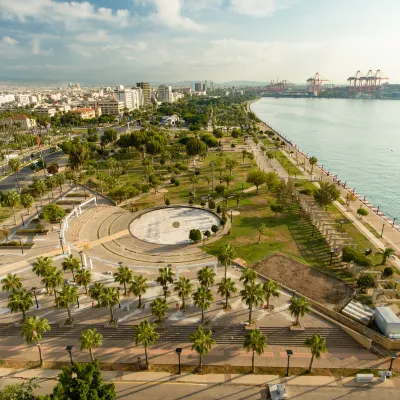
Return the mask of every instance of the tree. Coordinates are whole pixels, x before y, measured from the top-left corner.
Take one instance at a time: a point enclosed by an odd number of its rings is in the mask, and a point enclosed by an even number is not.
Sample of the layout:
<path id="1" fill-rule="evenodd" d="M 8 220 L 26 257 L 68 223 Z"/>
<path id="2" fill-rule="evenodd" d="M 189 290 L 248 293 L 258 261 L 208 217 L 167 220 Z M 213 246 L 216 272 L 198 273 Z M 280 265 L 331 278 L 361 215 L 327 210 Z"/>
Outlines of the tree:
<path id="1" fill-rule="evenodd" d="M 271 205 L 270 203 L 270 207 L 271 211 L 275 213 L 275 215 L 276 215 L 283 212 L 284 208 L 281 204 L 272 203 Z"/>
<path id="2" fill-rule="evenodd" d="M 88 286 L 91 282 L 92 278 L 92 274 L 90 270 L 87 270 L 82 268 L 77 271 L 75 279 L 77 284 L 84 287 L 85 289 L 85 294 L 88 294 Z"/>
<path id="3" fill-rule="evenodd" d="M 8 206 L 12 207 L 13 214 L 15 226 L 17 223 L 15 213 L 15 207 L 16 207 L 20 204 L 21 198 L 19 192 L 18 194 L 15 190 L 11 190 L 5 194 L 5 201 Z"/>
<path id="4" fill-rule="evenodd" d="M 47 168 L 48 173 L 52 175 L 54 175 L 58 173 L 59 169 L 59 165 L 57 163 L 54 163 L 50 164 Z"/>
<path id="5" fill-rule="evenodd" d="M 58 382 L 50 396 L 46 396 L 43 400 L 49 400 L 53 399 L 62 400 L 76 400 L 80 399 L 95 400 L 116 400 L 115 384 L 111 383 L 103 383 L 100 367 L 98 361 L 96 360 L 91 363 L 75 363 L 71 366 L 64 366 L 61 373 L 58 377 Z"/>
<path id="6" fill-rule="evenodd" d="M 336 185 L 332 183 L 326 182 L 320 182 L 320 186 L 314 193 L 314 197 L 317 204 L 322 207 L 328 207 L 334 201 L 338 200 L 340 196 L 340 192 Z"/>
<path id="7" fill-rule="evenodd" d="M 248 173 L 246 181 L 248 183 L 254 184 L 255 185 L 257 189 L 257 194 L 259 190 L 259 186 L 265 183 L 267 178 L 265 172 L 260 170 L 253 170 Z"/>
<path id="8" fill-rule="evenodd" d="M 193 286 L 189 278 L 180 276 L 177 282 L 176 283 L 174 289 L 175 292 L 179 292 L 178 293 L 182 300 L 182 304 L 181 309 L 185 309 L 185 297 L 189 296 L 192 292 Z"/>
<path id="9" fill-rule="evenodd" d="M 9 160 L 8 163 L 9 168 L 14 172 L 12 173 L 16 173 L 17 183 L 18 188 L 19 186 L 19 170 L 21 169 L 22 165 L 21 160 L 18 158 L 13 158 Z"/>
<path id="10" fill-rule="evenodd" d="M 29 345 L 36 341 L 39 352 L 40 362 L 40 367 L 44 366 L 43 365 L 43 361 L 41 347 L 40 342 L 42 338 L 42 334 L 50 330 L 50 327 L 46 318 L 40 319 L 37 315 L 33 317 L 28 317 L 24 323 L 21 329 L 21 335 Z"/>
<path id="11" fill-rule="evenodd" d="M 311 175 L 313 175 L 313 171 L 314 165 L 316 165 L 318 161 L 318 160 L 315 156 L 311 156 L 313 157 L 310 157 L 309 162 L 311 166 Z"/>
<path id="12" fill-rule="evenodd" d="M 79 271 L 77 270 L 81 269 L 81 263 L 79 259 L 71 254 L 71 255 L 66 258 L 65 259 L 62 263 L 62 267 L 63 271 L 67 271 L 67 270 L 71 271 L 73 277 L 73 281 L 75 281 L 75 276 L 74 271 Z"/>
<path id="13" fill-rule="evenodd" d="M 61 192 L 62 190 L 62 185 L 65 183 L 66 177 L 64 173 L 59 173 L 54 176 L 54 177 L 56 184 L 59 186 L 60 190 Z"/>
<path id="14" fill-rule="evenodd" d="M 168 310 L 168 305 L 166 299 L 156 298 L 150 303 L 151 311 L 154 316 L 158 317 L 158 322 L 161 322 L 161 320 L 165 315 Z"/>
<path id="15" fill-rule="evenodd" d="M 160 284 L 163 288 L 164 292 L 165 301 L 167 299 L 168 285 L 168 283 L 172 284 L 174 280 L 173 277 L 172 273 L 172 269 L 170 267 L 166 267 L 164 268 L 160 268 L 159 271 L 159 275 L 156 280 L 156 282 Z M 165 291 L 164 289 L 165 287 L 166 289 Z"/>
<path id="16" fill-rule="evenodd" d="M 65 212 L 59 205 L 55 204 L 49 204 L 44 207 L 42 212 L 42 216 L 45 220 L 49 222 L 58 221 L 62 220 L 65 216 L 66 214 Z"/>
<path id="17" fill-rule="evenodd" d="M 88 132 L 86 138 L 88 142 L 96 143 L 99 139 L 98 133 L 96 128 L 88 128 Z"/>
<path id="18" fill-rule="evenodd" d="M 258 231 L 259 235 L 257 244 L 259 244 L 261 239 L 261 237 L 264 233 L 267 227 L 266 226 L 264 223 L 261 223 L 260 227 L 259 225 Z"/>
<path id="19" fill-rule="evenodd" d="M 109 128 L 107 129 L 105 129 L 104 132 L 103 136 L 101 138 L 101 144 L 103 147 L 110 143 L 112 143 L 116 141 L 118 137 L 116 130 Z"/>
<path id="20" fill-rule="evenodd" d="M 122 284 L 123 284 L 124 288 L 124 296 L 128 295 L 127 294 L 127 289 L 126 285 L 130 283 L 133 279 L 134 275 L 132 270 L 129 267 L 121 265 L 120 266 L 117 271 L 117 272 L 114 273 L 114 278 L 115 282 Z"/>
<path id="21" fill-rule="evenodd" d="M 363 216 L 367 216 L 368 215 L 368 211 L 365 208 L 361 207 L 357 209 L 357 213 L 360 217 L 361 220 Z"/>
<path id="22" fill-rule="evenodd" d="M 38 180 L 34 180 L 32 186 L 35 192 L 36 192 L 40 195 L 38 196 L 43 196 L 46 190 L 46 186 L 44 180 L 40 180 L 36 179 Z"/>
<path id="23" fill-rule="evenodd" d="M 267 339 L 258 328 L 247 333 L 245 336 L 243 347 L 247 352 L 252 351 L 252 373 L 255 374 L 255 354 L 261 356 L 264 352 L 264 350 L 267 346 Z"/>
<path id="24" fill-rule="evenodd" d="M 279 180 L 279 175 L 275 172 L 271 172 L 273 171 L 266 173 L 265 180 L 268 192 L 269 192 L 278 184 Z"/>
<path id="25" fill-rule="evenodd" d="M 387 259 L 394 259 L 395 254 L 395 250 L 394 249 L 390 247 L 386 247 L 385 249 L 379 249 L 379 252 L 378 250 L 377 254 L 382 255 L 382 264 L 385 265 L 387 261 Z"/>
<path id="26" fill-rule="evenodd" d="M 2 389 L 0 389 L 0 400 L 31 400 L 35 399 L 34 394 L 34 389 L 41 387 L 37 382 L 37 378 L 31 378 L 28 382 L 24 382 L 20 384 L 7 385 Z"/>
<path id="27" fill-rule="evenodd" d="M 207 146 L 204 142 L 197 138 L 193 137 L 192 137 L 187 141 L 186 146 L 186 151 L 189 157 L 190 156 L 194 156 L 199 155 L 204 156 L 207 152 Z"/>
<path id="28" fill-rule="evenodd" d="M 80 345 L 80 350 L 89 350 L 90 355 L 92 363 L 94 360 L 92 350 L 94 347 L 99 346 L 103 343 L 102 342 L 103 335 L 99 333 L 97 333 L 96 329 L 87 329 L 83 331 L 82 331 L 79 339 L 81 346 Z"/>
<path id="29" fill-rule="evenodd" d="M 53 260 L 49 257 L 44 257 L 40 256 L 34 261 L 32 265 L 33 265 L 32 272 L 33 272 L 38 276 L 44 277 L 46 275 L 47 271 L 53 267 Z"/>
<path id="30" fill-rule="evenodd" d="M 214 224 L 211 226 L 211 231 L 215 234 L 217 233 L 219 229 L 218 225 Z"/>
<path id="31" fill-rule="evenodd" d="M 228 302 L 229 298 L 230 298 L 232 293 L 236 293 L 238 290 L 236 286 L 234 281 L 230 278 L 222 278 L 222 279 L 218 286 L 218 293 L 223 297 L 225 297 L 225 310 L 228 310 L 229 307 Z"/>
<path id="32" fill-rule="evenodd" d="M 195 191 L 195 185 L 199 183 L 199 177 L 195 175 L 191 175 L 193 176 L 190 176 L 189 181 L 192 185 L 193 189 L 193 197 L 195 197 L 196 196 Z"/>
<path id="33" fill-rule="evenodd" d="M 230 173 L 229 175 L 232 176 L 232 173 L 233 169 L 237 167 L 238 163 L 236 159 L 228 158 L 226 158 L 225 164 L 227 168 L 228 168 Z"/>
<path id="34" fill-rule="evenodd" d="M 242 152 L 242 162 L 243 164 L 245 160 L 245 156 L 246 157 L 248 153 L 247 150 L 243 149 Z"/>
<path id="35" fill-rule="evenodd" d="M 16 274 L 14 274 L 8 273 L 5 278 L 4 277 L 1 281 L 2 287 L 2 291 L 6 291 L 15 292 L 23 289 L 22 281 L 20 277 Z"/>
<path id="36" fill-rule="evenodd" d="M 240 296 L 241 294 L 242 299 L 249 308 L 249 324 L 251 324 L 252 311 L 253 307 L 257 305 L 262 302 L 264 295 L 261 284 L 257 284 L 255 281 L 251 281 L 245 285 L 243 290 L 240 291 Z"/>
<path id="37" fill-rule="evenodd" d="M 267 308 L 268 310 L 269 306 L 271 296 L 274 297 L 278 298 L 280 295 L 279 289 L 279 285 L 274 281 L 270 278 L 269 280 L 263 283 L 263 290 L 265 295 L 265 299 L 267 302 Z"/>
<path id="38" fill-rule="evenodd" d="M 68 315 L 68 323 L 72 323 L 73 319 L 71 314 L 70 305 L 75 303 L 78 297 L 78 291 L 76 287 L 68 285 L 63 285 L 62 290 L 60 291 L 58 296 L 56 300 L 56 306 L 66 308 Z"/>
<path id="39" fill-rule="evenodd" d="M 197 277 L 201 285 L 207 287 L 207 288 L 213 285 L 215 282 L 216 273 L 209 267 L 204 267 L 197 272 Z"/>
<path id="40" fill-rule="evenodd" d="M 45 274 L 42 279 L 41 283 L 45 285 L 47 292 L 54 291 L 55 295 L 55 299 L 57 298 L 56 289 L 63 284 L 64 279 L 63 278 L 62 272 L 55 267 L 50 267 L 52 268 L 47 269 Z"/>
<path id="41" fill-rule="evenodd" d="M 238 208 L 240 200 L 242 197 L 242 195 L 241 190 L 240 192 L 239 190 L 235 192 L 233 196 L 235 198 L 236 202 L 236 205 Z"/>
<path id="42" fill-rule="evenodd" d="M 312 355 L 309 367 L 309 371 L 311 374 L 312 370 L 312 367 L 314 359 L 314 358 L 318 359 L 320 358 L 322 353 L 324 353 L 328 352 L 328 350 L 326 346 L 326 339 L 319 335 L 315 334 L 313 334 L 313 335 L 305 340 L 304 345 L 308 347 L 309 347 L 310 350 Z"/>
<path id="43" fill-rule="evenodd" d="M 234 177 L 231 175 L 225 175 L 224 177 L 223 175 L 222 181 L 226 182 L 227 186 L 228 190 L 229 188 L 230 183 L 234 181 Z"/>
<path id="44" fill-rule="evenodd" d="M 189 239 L 195 243 L 199 243 L 197 242 L 201 241 L 202 236 L 200 230 L 196 229 L 191 229 L 189 235 Z"/>
<path id="45" fill-rule="evenodd" d="M 197 289 L 193 294 L 192 296 L 194 301 L 194 304 L 202 310 L 202 316 L 201 323 L 205 322 L 204 321 L 204 311 L 209 309 L 214 299 L 212 292 L 208 287 L 204 286 L 201 286 L 197 288 Z"/>
<path id="46" fill-rule="evenodd" d="M 23 207 L 27 209 L 27 212 L 29 216 L 30 210 L 30 209 L 33 205 L 35 200 L 34 199 L 29 193 L 26 193 L 21 195 L 21 203 Z"/>
<path id="47" fill-rule="evenodd" d="M 90 297 L 98 302 L 97 307 L 101 306 L 99 304 L 100 298 L 105 286 L 104 285 L 104 284 L 99 282 L 95 282 L 93 286 L 90 288 L 88 292 Z"/>
<path id="48" fill-rule="evenodd" d="M 119 298 L 119 291 L 114 287 L 107 287 L 102 290 L 102 291 L 99 298 L 100 306 L 102 307 L 109 308 L 110 310 L 110 323 L 114 323 L 114 318 L 113 309 L 115 305 L 119 304 L 120 299 Z"/>
<path id="49" fill-rule="evenodd" d="M 271 164 L 271 162 L 275 157 L 275 155 L 273 151 L 268 151 L 266 154 L 266 155 L 268 159 L 270 164 Z"/>
<path id="50" fill-rule="evenodd" d="M 240 281 L 243 281 L 243 284 L 246 285 L 250 283 L 251 282 L 255 282 L 257 278 L 257 272 L 251 268 L 249 267 L 245 267 L 247 268 L 242 269 L 241 274 Z"/>
<path id="51" fill-rule="evenodd" d="M 147 278 L 141 275 L 135 275 L 132 280 L 130 290 L 128 291 L 132 292 L 134 296 L 138 297 L 138 308 L 142 308 L 142 303 L 141 301 L 142 297 L 146 292 L 149 287 Z"/>
<path id="52" fill-rule="evenodd" d="M 365 290 L 374 286 L 374 277 L 370 274 L 362 274 L 357 280 L 357 285 L 360 289 L 361 292 L 364 293 L 367 291 Z"/>
<path id="53" fill-rule="evenodd" d="M 23 322 L 26 318 L 26 313 L 33 305 L 32 294 L 23 289 L 19 291 L 12 292 L 9 298 L 7 306 L 12 313 L 21 312 L 23 316 Z"/>
<path id="54" fill-rule="evenodd" d="M 149 369 L 149 364 L 147 350 L 148 346 L 154 344 L 159 338 L 159 334 L 154 329 L 158 326 L 155 324 L 150 324 L 148 320 L 144 320 L 137 327 L 135 331 L 135 337 L 134 335 L 136 345 L 143 345 L 145 350 L 146 369 Z"/>
<path id="55" fill-rule="evenodd" d="M 232 263 L 236 256 L 236 251 L 234 247 L 229 244 L 224 244 L 226 245 L 221 246 L 217 256 L 219 262 L 225 266 L 225 271 L 224 276 L 226 279 L 227 275 L 227 267 Z"/>
<path id="56" fill-rule="evenodd" d="M 198 353 L 199 357 L 199 369 L 201 373 L 203 364 L 203 356 L 207 354 L 211 349 L 212 345 L 216 343 L 214 339 L 212 338 L 212 334 L 211 330 L 204 329 L 203 326 L 199 326 L 196 331 L 189 336 L 189 338 L 192 343 L 192 350 L 194 350 Z"/>
<path id="57" fill-rule="evenodd" d="M 69 151 L 69 165 L 75 170 L 81 170 L 82 167 L 89 158 L 90 155 L 90 151 L 87 143 L 83 142 L 79 142 L 78 140 L 74 140 L 71 145 L 71 147 Z"/>
<path id="58" fill-rule="evenodd" d="M 299 317 L 303 317 L 312 310 L 310 305 L 304 298 L 300 297 L 293 297 L 290 299 L 291 303 L 289 307 L 289 312 L 290 310 L 291 315 L 296 317 L 296 325 L 299 325 Z"/>

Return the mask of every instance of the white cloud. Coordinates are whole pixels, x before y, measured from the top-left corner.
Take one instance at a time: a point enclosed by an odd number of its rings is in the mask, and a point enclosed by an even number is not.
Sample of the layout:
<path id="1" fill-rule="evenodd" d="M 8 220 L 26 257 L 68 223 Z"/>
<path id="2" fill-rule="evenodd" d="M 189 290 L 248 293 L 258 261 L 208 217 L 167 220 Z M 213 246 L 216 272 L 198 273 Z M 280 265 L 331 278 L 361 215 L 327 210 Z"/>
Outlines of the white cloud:
<path id="1" fill-rule="evenodd" d="M 92 55 L 92 51 L 93 49 L 86 46 L 84 46 L 78 43 L 70 43 L 67 47 L 74 52 L 82 56 L 87 57 L 91 57 Z"/>
<path id="2" fill-rule="evenodd" d="M 284 8 L 288 5 L 288 1 L 282 0 L 231 0 L 231 8 L 234 12 L 239 14 L 246 15 L 254 17 L 264 17 L 272 14 L 276 11 L 280 9 Z"/>
<path id="3" fill-rule="evenodd" d="M 40 52 L 40 45 L 39 40 L 35 39 L 32 42 L 32 53 L 36 55 L 38 55 Z"/>
<path id="4" fill-rule="evenodd" d="M 109 35 L 107 31 L 103 30 L 97 30 L 99 31 L 91 32 L 86 32 L 76 35 L 75 38 L 78 42 L 93 43 L 106 43 L 111 41 L 110 35 Z"/>
<path id="5" fill-rule="evenodd" d="M 25 21 L 31 19 L 47 22 L 62 22 L 66 24 L 72 23 L 77 20 L 95 20 L 112 24 L 116 24 L 124 26 L 128 24 L 131 16 L 128 10 L 118 10 L 114 13 L 112 9 L 103 7 L 97 8 L 92 4 L 86 1 L 82 2 L 73 1 L 71 2 L 57 2 L 53 0 L 0 0 L 0 13 L 4 18 L 17 19 L 21 21 Z"/>
<path id="6" fill-rule="evenodd" d="M 0 41 L 1 44 L 11 45 L 12 46 L 19 43 L 18 42 L 16 39 L 15 39 L 11 37 L 7 36 L 3 36 L 1 40 Z"/>
<path id="7" fill-rule="evenodd" d="M 191 19 L 182 15 L 183 0 L 137 0 L 137 3 L 142 4 L 148 5 L 148 4 L 152 5 L 156 8 L 156 12 L 151 16 L 152 20 L 156 20 L 157 22 L 166 26 L 173 29 L 183 29 L 193 31 L 201 31 L 203 27 Z"/>

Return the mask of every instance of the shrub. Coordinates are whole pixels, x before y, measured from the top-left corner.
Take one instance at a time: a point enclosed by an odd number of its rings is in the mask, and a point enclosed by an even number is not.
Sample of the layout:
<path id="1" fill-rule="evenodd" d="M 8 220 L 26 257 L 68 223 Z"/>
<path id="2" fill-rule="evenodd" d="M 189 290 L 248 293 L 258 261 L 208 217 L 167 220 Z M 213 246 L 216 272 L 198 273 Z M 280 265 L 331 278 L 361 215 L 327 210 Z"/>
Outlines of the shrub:
<path id="1" fill-rule="evenodd" d="M 16 233 L 19 235 L 31 235 L 44 233 L 48 233 L 49 232 L 48 230 L 40 229 L 21 229 L 16 231 Z"/>
<path id="2" fill-rule="evenodd" d="M 50 222 L 51 221 L 56 221 L 65 217 L 65 212 L 61 207 L 56 204 L 48 204 L 43 208 L 42 215 L 45 220 Z"/>
<path id="3" fill-rule="evenodd" d="M 385 267 L 384 272 L 383 272 L 385 276 L 389 276 L 393 275 L 394 271 L 392 267 L 388 266 L 389 267 Z"/>
<path id="4" fill-rule="evenodd" d="M 175 184 L 176 178 L 175 177 L 171 177 L 170 179 L 170 183 L 173 184 Z"/>
<path id="5" fill-rule="evenodd" d="M 357 280 L 357 285 L 363 293 L 364 292 L 367 291 L 365 290 L 374 286 L 374 277 L 370 274 L 363 274 L 365 275 L 361 275 Z"/>
<path id="6" fill-rule="evenodd" d="M 221 208 L 219 204 L 217 207 L 217 213 L 220 214 L 221 212 Z"/>
<path id="7" fill-rule="evenodd" d="M 218 232 L 219 228 L 218 225 L 214 225 L 216 224 L 212 225 L 211 230 L 214 234 Z"/>
<path id="8" fill-rule="evenodd" d="M 313 191 L 311 189 L 308 188 L 300 190 L 300 194 L 307 195 L 312 195 L 313 193 Z"/>
<path id="9" fill-rule="evenodd" d="M 365 208 L 361 207 L 357 210 L 357 213 L 360 217 L 361 220 L 362 216 L 366 216 L 368 215 L 368 211 Z"/>
<path id="10" fill-rule="evenodd" d="M 189 204 L 192 205 L 194 204 L 194 201 L 192 197 L 189 201 Z"/>
<path id="11" fill-rule="evenodd" d="M 282 205 L 273 203 L 273 204 L 270 205 L 270 208 L 272 212 L 277 213 L 282 213 L 284 209 L 284 207 Z"/>
<path id="12" fill-rule="evenodd" d="M 368 267 L 372 265 L 372 264 L 369 258 L 357 250 L 352 247 L 344 247 L 343 249 L 343 253 L 342 260 L 345 262 L 349 262 L 354 261 L 357 265 Z"/>
<path id="13" fill-rule="evenodd" d="M 216 185 L 215 188 L 215 192 L 220 195 L 222 195 L 225 191 L 226 187 L 223 185 Z"/>
<path id="14" fill-rule="evenodd" d="M 211 209 L 215 209 L 216 205 L 215 201 L 212 199 L 210 199 L 208 205 L 209 208 Z"/>
<path id="15" fill-rule="evenodd" d="M 170 199 L 168 198 L 165 199 L 165 203 L 168 207 L 170 204 Z"/>
<path id="16" fill-rule="evenodd" d="M 201 172 L 200 169 L 196 169 L 195 171 L 195 175 L 198 176 L 202 173 Z"/>
<path id="17" fill-rule="evenodd" d="M 79 205 L 81 204 L 83 200 L 82 201 L 80 200 L 72 200 L 64 199 L 66 200 L 61 200 L 57 201 L 56 205 L 57 204 L 60 205 Z"/>
<path id="18" fill-rule="evenodd" d="M 11 242 L 6 242 L 0 243 L 0 246 L 3 247 L 21 247 L 21 243 L 18 241 L 9 241 Z M 22 247 L 30 248 L 34 246 L 32 245 L 35 243 L 22 243 Z"/>
<path id="19" fill-rule="evenodd" d="M 180 186 L 180 182 L 179 179 L 175 179 L 175 182 L 174 183 L 176 187 Z"/>
<path id="20" fill-rule="evenodd" d="M 227 221 L 226 215 L 222 217 L 221 220 L 221 225 L 224 226 L 225 226 L 225 225 Z"/>
<path id="21" fill-rule="evenodd" d="M 191 229 L 189 235 L 189 239 L 195 243 L 199 242 L 202 238 L 202 236 L 200 230 L 196 229 Z"/>
<path id="22" fill-rule="evenodd" d="M 200 205 L 203 207 L 206 206 L 206 202 L 205 201 L 201 201 Z"/>

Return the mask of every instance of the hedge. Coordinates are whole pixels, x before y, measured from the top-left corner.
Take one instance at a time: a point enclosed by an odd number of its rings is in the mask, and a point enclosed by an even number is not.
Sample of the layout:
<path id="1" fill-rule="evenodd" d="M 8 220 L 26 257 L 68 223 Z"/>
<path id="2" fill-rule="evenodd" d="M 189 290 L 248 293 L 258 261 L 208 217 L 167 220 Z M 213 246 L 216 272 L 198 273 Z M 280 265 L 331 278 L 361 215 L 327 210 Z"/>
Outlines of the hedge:
<path id="1" fill-rule="evenodd" d="M 6 242 L 0 243 L 0 247 L 21 247 L 21 246 L 20 242 L 14 241 L 10 241 L 12 242 Z M 30 248 L 33 247 L 34 244 L 32 243 L 22 243 L 22 247 Z"/>
<path id="2" fill-rule="evenodd" d="M 83 202 L 79 200 L 60 200 L 55 203 L 58 205 L 79 205 Z"/>
<path id="3" fill-rule="evenodd" d="M 371 260 L 366 256 L 362 253 L 352 247 L 344 247 L 343 249 L 343 253 L 342 260 L 345 262 L 350 262 L 354 261 L 357 265 L 368 267 L 370 267 L 372 264 Z"/>
<path id="4" fill-rule="evenodd" d="M 73 193 L 69 193 L 65 195 L 67 196 L 64 196 L 68 198 L 75 197 L 85 197 L 85 196 L 84 192 L 77 192 Z M 91 197 L 90 193 L 87 192 L 86 194 L 86 198 L 87 198 Z"/>
<path id="5" fill-rule="evenodd" d="M 16 231 L 16 233 L 20 235 L 41 234 L 46 234 L 50 231 L 49 230 L 35 229 L 21 229 Z"/>

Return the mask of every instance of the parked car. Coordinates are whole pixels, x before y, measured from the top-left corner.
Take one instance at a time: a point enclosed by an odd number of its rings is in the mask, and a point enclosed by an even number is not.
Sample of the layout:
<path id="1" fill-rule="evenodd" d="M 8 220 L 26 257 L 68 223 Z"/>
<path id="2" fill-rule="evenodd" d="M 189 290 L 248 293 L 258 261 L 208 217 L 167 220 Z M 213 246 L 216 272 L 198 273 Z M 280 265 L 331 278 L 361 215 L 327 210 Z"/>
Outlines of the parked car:
<path id="1" fill-rule="evenodd" d="M 284 384 L 270 384 L 269 387 L 270 396 L 271 400 L 280 400 L 287 399 L 288 397 L 285 386 Z"/>

